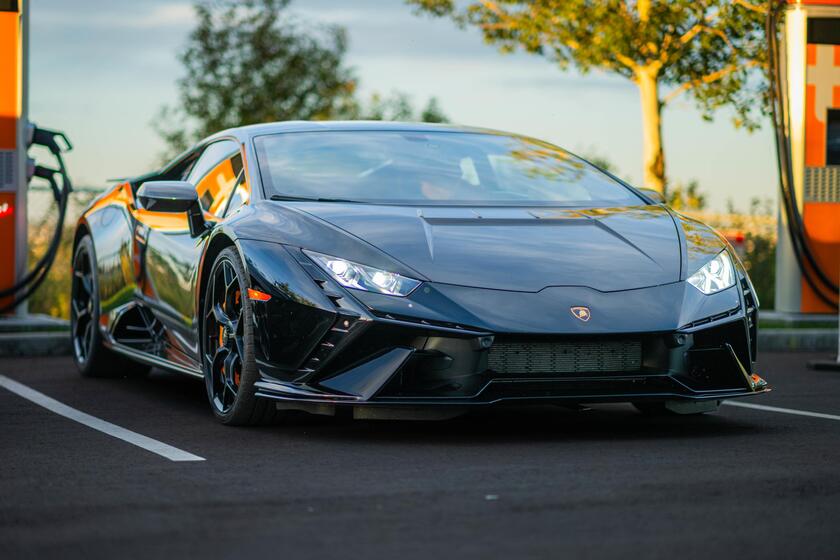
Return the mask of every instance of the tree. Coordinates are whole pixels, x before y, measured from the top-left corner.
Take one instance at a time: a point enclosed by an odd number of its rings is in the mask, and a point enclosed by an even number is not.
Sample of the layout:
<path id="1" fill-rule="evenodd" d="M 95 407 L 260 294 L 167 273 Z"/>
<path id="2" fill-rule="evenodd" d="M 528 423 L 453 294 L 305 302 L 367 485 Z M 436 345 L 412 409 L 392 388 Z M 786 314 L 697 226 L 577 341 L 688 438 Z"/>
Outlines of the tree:
<path id="1" fill-rule="evenodd" d="M 410 95 L 402 92 L 396 91 L 387 96 L 375 92 L 370 96 L 369 101 L 365 104 L 358 102 L 346 104 L 334 117 L 349 120 L 378 120 L 401 121 L 419 121 L 433 123 L 448 122 L 448 118 L 440 107 L 437 98 L 432 97 L 423 108 L 418 111 L 414 108 Z"/>
<path id="2" fill-rule="evenodd" d="M 666 185 L 665 160 L 662 141 L 661 118 L 663 108 L 682 94 L 692 95 L 708 121 L 717 108 L 727 105 L 735 110 L 734 124 L 752 130 L 758 126 L 766 104 L 755 102 L 765 97 L 766 83 L 758 69 L 765 61 L 764 16 L 766 8 L 756 0 L 752 4 L 747 0 L 526 0 L 405 0 L 422 12 L 441 17 L 450 17 L 461 26 L 474 26 L 481 30 L 486 42 L 498 45 L 504 53 L 520 48 L 528 52 L 550 58 L 563 69 L 573 66 L 584 73 L 597 69 L 630 79 L 639 89 L 643 122 L 644 186 L 664 192 Z"/>
<path id="3" fill-rule="evenodd" d="M 340 26 L 317 26 L 305 24 L 288 13 L 291 0 L 199 0 L 194 5 L 198 26 L 190 33 L 186 49 L 178 56 L 186 72 L 177 83 L 178 105 L 162 107 L 152 124 L 168 147 L 162 158 L 166 161 L 199 139 L 226 128 L 262 122 L 340 118 L 365 118 L 370 114 L 382 119 L 404 119 L 415 114 L 406 94 L 395 94 L 390 98 L 374 97 L 369 107 L 363 106 L 356 98 L 357 79 L 344 62 L 347 43 L 346 31 Z M 445 118 L 433 98 L 428 106 L 429 114 L 421 113 L 420 118 Z"/>
<path id="4" fill-rule="evenodd" d="M 444 123 L 449 121 L 449 119 L 440 106 L 436 97 L 431 97 L 420 114 L 420 120 L 424 122 L 433 123 Z"/>
<path id="5" fill-rule="evenodd" d="M 683 184 L 678 184 L 667 191 L 666 199 L 668 206 L 678 211 L 698 211 L 706 209 L 706 194 L 701 191 L 699 184 L 696 180 L 690 180 L 687 185 Z"/>
<path id="6" fill-rule="evenodd" d="M 352 74 L 343 64 L 347 41 L 344 29 L 333 26 L 303 26 L 285 11 L 291 0 L 219 0 L 212 2 L 198 2 L 193 6 L 199 23 L 190 35 L 187 48 L 178 56 L 187 73 L 178 81 L 179 108 L 164 107 L 159 115 L 158 130 L 171 148 L 185 148 L 190 141 L 229 127 L 268 121 L 327 118 L 351 98 L 356 86 Z"/>

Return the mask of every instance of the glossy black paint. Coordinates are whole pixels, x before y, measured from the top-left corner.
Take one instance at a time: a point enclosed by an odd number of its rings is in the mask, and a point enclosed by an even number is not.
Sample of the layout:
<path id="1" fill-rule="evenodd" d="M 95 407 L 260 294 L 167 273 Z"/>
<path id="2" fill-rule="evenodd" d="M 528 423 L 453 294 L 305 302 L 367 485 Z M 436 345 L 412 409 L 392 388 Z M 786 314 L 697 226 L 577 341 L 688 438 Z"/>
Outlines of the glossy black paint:
<path id="1" fill-rule="evenodd" d="M 145 181 L 138 190 L 136 198 L 143 208 L 152 211 L 179 214 L 186 214 L 190 235 L 194 238 L 200 236 L 208 229 L 209 225 L 204 218 L 195 187 L 186 181 Z"/>
<path id="2" fill-rule="evenodd" d="M 201 312 L 209 268 L 222 248 L 233 245 L 239 251 L 252 287 L 271 295 L 270 301 L 254 303 L 260 395 L 281 400 L 365 404 L 487 403 L 502 400 L 634 400 L 650 398 L 721 399 L 764 390 L 749 380 L 755 361 L 755 311 L 748 278 L 739 263 L 739 285 L 707 297 L 684 280 L 728 245 L 709 227 L 677 214 L 642 195 L 645 205 L 617 208 L 410 206 L 265 200 L 251 140 L 257 135 L 323 129 L 442 129 L 438 126 L 385 123 L 285 123 L 233 129 L 210 138 L 165 168 L 116 187 L 92 203 L 79 221 L 77 239 L 88 232 L 94 242 L 103 320 L 99 326 L 108 345 L 139 360 L 201 376 Z M 192 234 L 187 214 L 173 221 L 148 213 L 135 200 L 144 182 L 176 181 L 203 146 L 222 137 L 239 142 L 252 195 L 248 204 L 226 219 L 205 215 L 208 227 Z M 644 369 L 636 373 L 612 372 L 607 378 L 503 379 L 485 370 L 487 349 L 497 337 L 538 338 L 542 340 L 593 340 L 632 335 L 644 341 Z M 333 255 L 421 280 L 421 286 L 405 299 L 343 288 L 304 255 L 302 249 Z M 690 377 L 710 355 L 722 364 L 708 386 L 692 385 Z M 583 323 L 569 311 L 574 306 L 588 306 L 592 318 Z M 142 333 L 132 340 L 126 332 Z"/>
<path id="3" fill-rule="evenodd" d="M 240 248 L 245 258 L 245 264 L 254 286 L 273 295 L 269 302 L 255 304 L 255 314 L 261 327 L 256 330 L 258 341 L 258 362 L 263 370 L 277 378 L 293 380 L 298 376 L 297 370 L 334 323 L 338 314 L 332 301 L 305 272 L 283 246 L 279 244 L 245 239 L 240 241 Z"/>
<path id="4" fill-rule="evenodd" d="M 680 247 L 673 218 L 663 206 L 646 206 L 604 209 L 394 206 L 332 203 L 298 203 L 297 208 L 374 245 L 433 282 L 462 286 L 534 293 L 551 286 L 585 286 L 601 291 L 628 290 L 677 282 L 680 276 Z"/>
<path id="5" fill-rule="evenodd" d="M 397 299 L 386 295 L 355 291 L 354 295 L 376 312 L 437 322 L 450 321 L 477 330 L 490 332 L 586 335 L 618 333 L 668 332 L 677 330 L 695 320 L 716 315 L 725 311 L 738 310 L 740 305 L 737 287 L 733 287 L 710 298 L 684 282 L 675 282 L 664 285 L 626 291 L 604 292 L 585 287 L 549 287 L 533 293 L 474 288 L 436 283 L 427 283 L 409 297 Z M 591 311 L 591 319 L 585 323 L 575 318 L 570 311 L 571 306 L 587 306 Z"/>
<path id="6" fill-rule="evenodd" d="M 137 191 L 137 198 L 142 207 L 148 210 L 173 213 L 186 212 L 198 204 L 198 196 L 195 187 L 186 181 L 145 181 Z"/>

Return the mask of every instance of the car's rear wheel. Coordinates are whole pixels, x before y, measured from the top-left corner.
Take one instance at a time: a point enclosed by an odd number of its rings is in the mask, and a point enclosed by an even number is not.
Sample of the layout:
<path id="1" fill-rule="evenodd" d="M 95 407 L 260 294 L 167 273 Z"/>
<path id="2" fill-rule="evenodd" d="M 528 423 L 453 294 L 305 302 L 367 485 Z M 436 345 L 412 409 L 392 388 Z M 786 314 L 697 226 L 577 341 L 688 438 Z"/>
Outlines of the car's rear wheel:
<path id="1" fill-rule="evenodd" d="M 115 353 L 103 345 L 103 339 L 99 327 L 100 312 L 98 288 L 98 280 L 94 247 L 90 236 L 84 235 L 77 244 L 73 259 L 70 307 L 71 337 L 73 348 L 74 361 L 82 375 L 90 377 L 116 377 L 130 375 L 138 375 L 148 372 L 149 367 L 131 360 Z"/>
<path id="2" fill-rule="evenodd" d="M 279 419 L 281 415 L 272 401 L 256 398 L 254 384 L 258 378 L 254 348 L 254 327 L 252 303 L 247 297 L 247 281 L 243 265 L 235 248 L 229 247 L 218 255 L 211 270 L 206 286 L 203 309 L 202 350 L 205 381 L 208 397 L 214 414 L 219 421 L 228 425 L 250 425 L 272 423 Z"/>

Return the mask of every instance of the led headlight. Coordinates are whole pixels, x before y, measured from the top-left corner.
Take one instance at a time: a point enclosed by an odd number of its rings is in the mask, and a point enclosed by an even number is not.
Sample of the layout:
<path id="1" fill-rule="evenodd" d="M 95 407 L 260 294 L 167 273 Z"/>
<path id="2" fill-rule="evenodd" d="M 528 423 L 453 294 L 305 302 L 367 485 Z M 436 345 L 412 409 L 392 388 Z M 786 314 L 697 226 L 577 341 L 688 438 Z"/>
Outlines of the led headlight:
<path id="1" fill-rule="evenodd" d="M 735 284 L 735 270 L 731 258 L 725 249 L 686 280 L 706 295 L 712 294 L 728 288 Z"/>
<path id="2" fill-rule="evenodd" d="M 308 251 L 303 252 L 312 259 L 340 283 L 344 287 L 358 289 L 403 297 L 409 295 L 421 282 L 417 280 L 394 273 L 359 264 L 336 257 Z"/>

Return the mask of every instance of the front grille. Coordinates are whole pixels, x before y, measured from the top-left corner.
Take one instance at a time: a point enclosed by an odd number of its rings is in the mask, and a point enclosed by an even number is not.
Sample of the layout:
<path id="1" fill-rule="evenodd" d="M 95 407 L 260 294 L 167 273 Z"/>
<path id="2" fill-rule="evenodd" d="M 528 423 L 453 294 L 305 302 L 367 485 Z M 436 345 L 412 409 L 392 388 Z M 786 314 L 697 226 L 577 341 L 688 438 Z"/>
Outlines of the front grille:
<path id="1" fill-rule="evenodd" d="M 499 374 L 554 374 L 620 372 L 633 372 L 641 370 L 642 358 L 642 345 L 640 340 L 570 341 L 533 341 L 529 342 L 507 341 L 496 341 L 488 352 L 488 368 Z"/>

